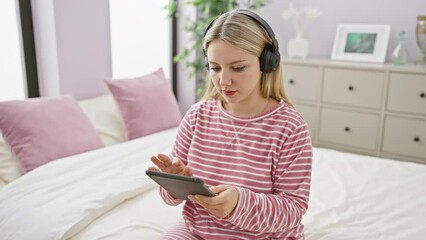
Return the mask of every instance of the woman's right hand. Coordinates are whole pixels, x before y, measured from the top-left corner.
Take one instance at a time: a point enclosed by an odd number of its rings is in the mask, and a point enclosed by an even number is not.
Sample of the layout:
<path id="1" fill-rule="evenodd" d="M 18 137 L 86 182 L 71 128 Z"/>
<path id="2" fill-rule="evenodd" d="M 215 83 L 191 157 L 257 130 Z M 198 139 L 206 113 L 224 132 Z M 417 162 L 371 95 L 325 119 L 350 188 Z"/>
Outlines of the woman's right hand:
<path id="1" fill-rule="evenodd" d="M 149 167 L 149 170 L 154 171 L 158 171 L 175 174 L 186 176 L 191 176 L 193 175 L 192 170 L 192 168 L 185 165 L 180 159 L 176 157 L 172 159 L 166 155 L 160 153 L 156 156 L 153 156 L 150 158 L 152 162 L 157 166 L 155 167 Z"/>

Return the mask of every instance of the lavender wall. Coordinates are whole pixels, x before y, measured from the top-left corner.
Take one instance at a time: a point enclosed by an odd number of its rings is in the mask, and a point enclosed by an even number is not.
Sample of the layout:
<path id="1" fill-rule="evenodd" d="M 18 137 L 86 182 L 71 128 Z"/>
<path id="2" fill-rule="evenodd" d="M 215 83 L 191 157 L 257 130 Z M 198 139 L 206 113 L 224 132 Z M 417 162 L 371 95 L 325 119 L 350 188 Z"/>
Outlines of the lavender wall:
<path id="1" fill-rule="evenodd" d="M 71 94 L 78 99 L 83 99 L 97 96 L 108 93 L 102 79 L 111 78 L 111 60 L 109 18 L 109 5 L 107 0 L 93 0 L 89 1 L 83 0 L 45 0 L 41 1 L 32 0 L 35 40 L 41 96 L 55 96 L 63 94 Z"/>
<path id="2" fill-rule="evenodd" d="M 48 96 L 69 93 L 80 99 L 98 96 L 107 93 L 105 86 L 101 80 L 112 76 L 109 22 L 109 5 L 107 0 L 45 0 L 41 1 L 32 0 L 35 28 L 36 45 L 39 74 L 42 96 Z M 390 38 L 387 61 L 389 61 L 391 53 L 397 43 L 398 32 L 402 30 L 407 31 L 409 60 L 413 61 L 421 55 L 416 45 L 414 31 L 417 15 L 426 13 L 426 0 L 418 0 L 393 1 L 385 0 L 360 0 L 356 1 L 338 0 L 272 0 L 260 12 L 273 28 L 279 41 L 282 55 L 286 56 L 287 41 L 296 35 L 290 22 L 281 17 L 283 11 L 288 8 L 290 1 L 298 8 L 311 5 L 322 11 L 323 15 L 315 20 L 306 31 L 305 36 L 310 41 L 310 53 L 308 57 L 315 58 L 330 58 L 337 24 L 346 23 L 390 24 L 392 28 Z M 194 93 L 194 82 L 184 71 L 184 67 L 179 64 L 178 84 L 179 102 L 182 112 L 186 111 L 195 100 Z M 180 36 L 178 36 L 179 46 L 189 41 L 185 35 L 183 23 L 179 23 Z M 186 10 L 190 16 L 196 11 Z"/>
<path id="3" fill-rule="evenodd" d="M 404 29 L 407 33 L 407 46 L 409 57 L 409 61 L 413 62 L 420 57 L 420 51 L 417 46 L 415 39 L 415 27 L 417 15 L 426 15 L 426 0 L 407 0 L 403 1 L 397 0 L 354 0 L 350 1 L 346 0 L 272 0 L 265 6 L 259 12 L 272 27 L 279 42 L 281 55 L 285 57 L 288 53 L 286 52 L 288 40 L 295 37 L 295 32 L 291 22 L 282 18 L 283 11 L 288 8 L 291 2 L 298 9 L 311 5 L 321 11 L 322 15 L 314 20 L 308 27 L 304 35 L 309 41 L 310 47 L 308 58 L 330 58 L 334 40 L 337 24 L 390 24 L 391 30 L 386 61 L 389 62 L 393 50 L 398 43 L 398 33 Z M 192 102 L 196 100 L 190 95 L 180 95 L 180 104 L 183 111 L 187 110 Z M 179 88 L 191 91 L 194 88 L 192 82 L 180 76 L 179 81 Z"/>
<path id="4" fill-rule="evenodd" d="M 60 85 L 61 93 L 71 93 L 78 99 L 82 99 L 107 93 L 107 89 L 103 80 L 112 76 L 110 40 L 109 15 L 109 5 L 107 0 L 55 0 L 55 17 L 57 42 Z"/>
<path id="5" fill-rule="evenodd" d="M 295 36 L 295 31 L 289 20 L 284 20 L 281 15 L 283 11 L 289 7 L 289 3 L 293 3 L 297 9 L 310 5 L 318 9 L 322 12 L 322 16 L 314 19 L 308 27 L 305 33 L 305 38 L 309 40 L 310 45 L 310 49 L 308 57 L 315 58 L 330 58 L 337 24 L 341 23 L 350 24 L 390 24 L 391 30 L 386 60 L 389 62 L 393 50 L 398 43 L 398 35 L 400 31 L 405 30 L 407 34 L 407 45 L 409 57 L 409 61 L 413 62 L 420 57 L 420 51 L 416 44 L 415 33 L 416 15 L 426 15 L 426 0 L 396 0 L 392 1 L 388 0 L 360 0 L 356 1 L 338 0 L 273 0 L 264 7 L 260 12 L 268 22 L 274 30 L 280 45 L 281 54 L 286 56 L 287 41 Z"/>

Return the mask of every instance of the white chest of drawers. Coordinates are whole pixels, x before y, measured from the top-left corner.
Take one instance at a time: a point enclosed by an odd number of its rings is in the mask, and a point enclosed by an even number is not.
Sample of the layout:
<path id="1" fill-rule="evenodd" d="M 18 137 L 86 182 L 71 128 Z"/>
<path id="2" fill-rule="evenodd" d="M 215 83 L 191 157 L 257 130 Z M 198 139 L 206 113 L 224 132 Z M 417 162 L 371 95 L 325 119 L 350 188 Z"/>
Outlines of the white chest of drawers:
<path id="1" fill-rule="evenodd" d="M 415 65 L 407 66 L 396 66 L 389 64 L 368 64 L 344 62 L 336 62 L 318 59 L 302 60 L 284 59 L 284 79 L 287 93 L 297 109 L 301 112 L 308 124 L 313 142 L 315 146 L 332 148 L 346 151 L 426 163 L 426 66 Z"/>

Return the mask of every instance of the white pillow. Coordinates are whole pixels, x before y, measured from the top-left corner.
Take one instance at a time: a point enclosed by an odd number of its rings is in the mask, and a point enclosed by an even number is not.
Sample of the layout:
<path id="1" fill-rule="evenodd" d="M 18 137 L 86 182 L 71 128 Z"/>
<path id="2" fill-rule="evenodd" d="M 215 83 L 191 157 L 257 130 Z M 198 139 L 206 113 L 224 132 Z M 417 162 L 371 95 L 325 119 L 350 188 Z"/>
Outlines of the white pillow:
<path id="1" fill-rule="evenodd" d="M 125 129 L 124 124 L 116 104 L 112 96 L 113 95 L 105 95 L 103 96 L 97 97 L 79 101 L 79 105 L 92 123 L 105 146 L 121 143 L 126 141 Z"/>
<path id="2" fill-rule="evenodd" d="M 23 172 L 17 160 L 16 156 L 13 155 L 10 148 L 8 144 L 6 144 L 0 132 L 0 188 L 4 186 L 21 176 L 22 176 Z"/>

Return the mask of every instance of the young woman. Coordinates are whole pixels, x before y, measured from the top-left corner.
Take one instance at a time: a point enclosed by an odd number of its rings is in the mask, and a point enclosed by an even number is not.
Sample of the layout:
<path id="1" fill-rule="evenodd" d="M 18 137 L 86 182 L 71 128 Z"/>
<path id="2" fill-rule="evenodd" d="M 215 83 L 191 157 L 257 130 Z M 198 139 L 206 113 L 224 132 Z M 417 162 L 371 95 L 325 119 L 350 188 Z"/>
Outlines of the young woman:
<path id="1" fill-rule="evenodd" d="M 183 221 L 166 235 L 166 239 L 303 239 L 303 226 L 300 221 L 308 206 L 312 158 L 312 148 L 307 124 L 298 112 L 293 108 L 284 91 L 278 44 L 271 29 L 263 19 L 249 10 L 235 10 L 223 14 L 210 24 L 205 34 L 204 47 L 210 79 L 207 83 L 205 95 L 202 100 L 191 107 L 182 120 L 171 156 L 159 154 L 150 159 L 155 165 L 150 170 L 200 177 L 217 196 L 209 197 L 198 195 L 190 196 L 183 209 Z M 160 193 L 166 204 L 175 205 L 182 203 L 160 187 Z"/>

